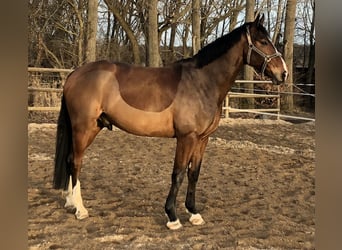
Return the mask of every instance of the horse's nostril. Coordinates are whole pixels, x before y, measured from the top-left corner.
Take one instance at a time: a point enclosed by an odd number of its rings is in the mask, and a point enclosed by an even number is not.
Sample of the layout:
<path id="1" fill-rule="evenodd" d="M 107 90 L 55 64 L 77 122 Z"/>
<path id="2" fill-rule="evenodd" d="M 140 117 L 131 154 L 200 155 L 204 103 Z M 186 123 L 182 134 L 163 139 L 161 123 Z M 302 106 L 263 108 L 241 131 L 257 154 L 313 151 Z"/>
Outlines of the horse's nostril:
<path id="1" fill-rule="evenodd" d="M 288 72 L 286 71 L 284 71 L 282 77 L 283 75 L 283 79 L 286 80 L 288 76 Z"/>

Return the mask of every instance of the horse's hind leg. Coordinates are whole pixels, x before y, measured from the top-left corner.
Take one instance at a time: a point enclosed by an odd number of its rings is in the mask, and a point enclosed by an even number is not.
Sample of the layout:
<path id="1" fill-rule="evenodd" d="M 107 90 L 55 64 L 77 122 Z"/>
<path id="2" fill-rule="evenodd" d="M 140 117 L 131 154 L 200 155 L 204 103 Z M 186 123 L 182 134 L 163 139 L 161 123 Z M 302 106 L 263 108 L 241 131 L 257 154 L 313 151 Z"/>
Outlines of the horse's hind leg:
<path id="1" fill-rule="evenodd" d="M 67 194 L 65 207 L 69 207 L 76 208 L 75 215 L 77 219 L 83 219 L 88 217 L 88 210 L 84 207 L 82 198 L 81 193 L 81 184 L 79 180 L 79 176 L 81 168 L 83 158 L 85 150 L 91 143 L 100 130 L 100 128 L 96 126 L 91 127 L 86 129 L 85 128 L 81 129 L 73 129 L 73 152 L 71 162 L 72 169 L 71 170 L 71 175 L 68 188 L 68 194 Z"/>

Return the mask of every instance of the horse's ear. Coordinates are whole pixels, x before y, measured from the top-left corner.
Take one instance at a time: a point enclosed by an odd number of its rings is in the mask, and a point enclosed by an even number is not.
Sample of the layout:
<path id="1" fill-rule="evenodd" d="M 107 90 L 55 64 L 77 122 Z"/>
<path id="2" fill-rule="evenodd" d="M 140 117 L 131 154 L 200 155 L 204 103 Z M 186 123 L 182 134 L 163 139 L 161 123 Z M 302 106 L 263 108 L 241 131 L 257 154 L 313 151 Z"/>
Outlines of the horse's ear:
<path id="1" fill-rule="evenodd" d="M 254 10 L 254 15 L 255 19 L 254 22 L 257 22 L 260 18 L 260 12 L 256 10 L 255 12 Z"/>
<path id="2" fill-rule="evenodd" d="M 263 26 L 264 20 L 264 14 L 260 15 L 262 14 L 259 13 L 256 18 L 255 21 L 255 22 L 257 25 L 258 26 Z"/>

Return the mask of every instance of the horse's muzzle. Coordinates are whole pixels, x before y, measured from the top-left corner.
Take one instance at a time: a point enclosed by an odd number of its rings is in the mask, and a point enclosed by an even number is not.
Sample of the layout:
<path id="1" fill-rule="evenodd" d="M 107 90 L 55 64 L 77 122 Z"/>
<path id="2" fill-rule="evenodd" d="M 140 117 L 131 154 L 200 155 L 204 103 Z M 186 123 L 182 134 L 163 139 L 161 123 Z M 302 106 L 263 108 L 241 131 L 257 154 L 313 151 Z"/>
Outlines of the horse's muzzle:
<path id="1" fill-rule="evenodd" d="M 283 72 L 278 74 L 274 74 L 272 77 L 272 82 L 277 85 L 278 85 L 285 82 L 287 80 L 288 76 L 288 71 L 284 70 Z"/>

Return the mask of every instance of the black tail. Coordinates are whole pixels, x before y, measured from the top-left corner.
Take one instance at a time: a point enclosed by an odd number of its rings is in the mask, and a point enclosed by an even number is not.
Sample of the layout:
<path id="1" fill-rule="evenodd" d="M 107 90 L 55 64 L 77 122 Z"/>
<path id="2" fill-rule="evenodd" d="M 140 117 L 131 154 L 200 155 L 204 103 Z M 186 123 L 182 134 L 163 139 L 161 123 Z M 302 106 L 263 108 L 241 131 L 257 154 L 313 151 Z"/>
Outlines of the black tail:
<path id="1" fill-rule="evenodd" d="M 55 160 L 55 164 L 53 182 L 53 187 L 56 189 L 62 189 L 66 190 L 68 186 L 69 181 L 69 177 L 71 174 L 71 169 L 69 156 L 71 156 L 72 150 L 72 135 L 71 124 L 69 114 L 65 102 L 64 95 L 61 101 L 61 107 L 58 120 L 57 128 L 56 143 Z"/>

